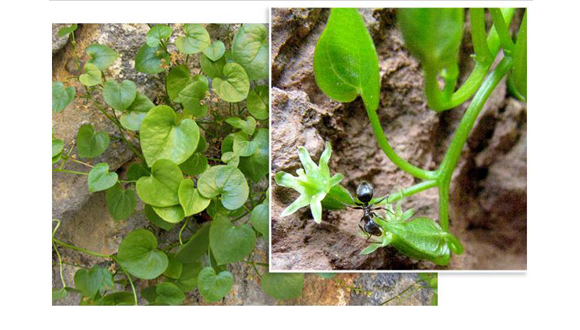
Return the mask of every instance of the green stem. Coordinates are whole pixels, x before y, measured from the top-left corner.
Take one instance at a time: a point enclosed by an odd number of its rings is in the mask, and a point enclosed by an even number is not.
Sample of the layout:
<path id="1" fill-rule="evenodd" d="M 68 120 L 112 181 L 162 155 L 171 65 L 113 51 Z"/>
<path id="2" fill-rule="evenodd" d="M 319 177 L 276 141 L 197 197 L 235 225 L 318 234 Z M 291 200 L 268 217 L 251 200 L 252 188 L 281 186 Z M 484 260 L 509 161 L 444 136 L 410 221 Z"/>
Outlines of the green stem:
<path id="1" fill-rule="evenodd" d="M 182 238 L 182 234 L 187 225 L 189 221 L 189 218 L 187 218 L 179 232 L 179 241 L 180 245 L 183 245 Z"/>
<path id="2" fill-rule="evenodd" d="M 62 259 L 57 247 L 55 243 L 53 238 L 53 247 L 57 255 L 58 260 L 59 264 L 59 269 L 61 281 L 63 285 L 63 288 L 66 288 L 66 285 L 63 274 L 63 270 Z"/>
<path id="3" fill-rule="evenodd" d="M 52 169 L 53 172 L 60 172 L 72 174 L 83 175 L 87 176 L 90 174 L 88 173 L 83 172 L 68 170 L 62 169 L 58 168 L 60 169 Z"/>
<path id="4" fill-rule="evenodd" d="M 394 194 L 390 194 L 386 200 L 387 203 L 392 203 L 425 190 L 432 188 L 437 186 L 437 180 L 428 180 L 420 183 L 407 188 L 398 193 Z"/>
<path id="5" fill-rule="evenodd" d="M 512 67 L 513 61 L 511 57 L 504 57 L 493 72 L 489 75 L 475 95 L 464 115 L 456 131 L 452 141 L 437 172 L 440 173 L 438 181 L 440 200 L 439 220 L 441 225 L 444 230 L 448 231 L 448 196 L 451 177 L 457 163 L 463 147 L 469 135 L 482 108 L 493 91 Z"/>
<path id="6" fill-rule="evenodd" d="M 124 273 L 129 281 L 130 285 L 132 289 L 134 300 L 134 305 L 137 306 L 138 304 L 138 300 L 135 287 L 130 274 L 126 271 L 124 267 L 119 263 L 117 259 L 113 257 L 113 260 L 119 265 L 121 269 Z"/>
<path id="7" fill-rule="evenodd" d="M 470 14 L 471 30 L 474 52 L 475 52 L 477 62 L 489 63 L 493 61 L 493 57 L 488 47 L 487 39 L 487 35 L 485 25 L 485 15 L 484 8 L 470 8 L 469 11 Z"/>
<path id="8" fill-rule="evenodd" d="M 55 238 L 52 238 L 53 243 L 64 247 L 73 250 L 81 252 L 98 257 L 110 259 L 114 257 L 112 255 L 104 254 L 99 253 L 88 250 L 69 244 L 63 242 Z"/>
<path id="9" fill-rule="evenodd" d="M 65 155 L 63 155 L 65 159 L 69 160 L 82 165 L 86 166 L 90 168 L 93 168 L 93 166 L 89 164 L 78 160 L 69 156 Z"/>
<path id="10" fill-rule="evenodd" d="M 489 10 L 493 20 L 494 25 L 499 36 L 500 43 L 506 54 L 510 54 L 513 50 L 514 44 L 509 32 L 509 29 L 505 21 L 501 11 L 499 8 L 490 8 Z"/>
<path id="11" fill-rule="evenodd" d="M 436 173 L 432 171 L 425 170 L 412 165 L 398 155 L 390 145 L 388 141 L 385 136 L 383 129 L 380 122 L 376 111 L 371 109 L 367 109 L 367 114 L 371 123 L 374 133 L 377 139 L 378 144 L 389 159 L 398 167 L 408 173 L 418 178 L 426 180 L 432 179 L 436 179 Z"/>

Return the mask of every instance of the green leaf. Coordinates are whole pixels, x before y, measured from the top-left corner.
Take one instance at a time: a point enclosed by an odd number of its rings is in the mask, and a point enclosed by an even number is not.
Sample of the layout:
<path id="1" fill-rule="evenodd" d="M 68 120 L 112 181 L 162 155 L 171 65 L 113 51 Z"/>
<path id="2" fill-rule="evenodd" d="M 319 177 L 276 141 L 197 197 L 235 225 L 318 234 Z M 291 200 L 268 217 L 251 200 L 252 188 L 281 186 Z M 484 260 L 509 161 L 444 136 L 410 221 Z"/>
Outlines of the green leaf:
<path id="1" fill-rule="evenodd" d="M 253 209 L 251 213 L 250 220 L 254 228 L 265 237 L 268 238 L 269 236 L 269 206 L 267 202 L 265 202 L 258 205 Z"/>
<path id="2" fill-rule="evenodd" d="M 233 167 L 237 167 L 239 164 L 240 159 L 239 155 L 238 155 L 233 152 L 227 152 L 223 154 L 222 153 L 221 161 L 225 163 L 229 166 Z"/>
<path id="3" fill-rule="evenodd" d="M 140 134 L 142 150 L 148 166 L 152 166 L 159 159 L 167 159 L 172 161 L 178 165 L 186 161 L 195 152 L 199 139 L 199 129 L 196 123 L 190 119 L 183 119 L 179 122 L 175 111 L 171 108 L 165 105 L 161 105 L 153 108 L 149 111 L 143 120 L 141 127 Z"/>
<path id="4" fill-rule="evenodd" d="M 89 46 L 84 50 L 91 59 L 87 62 L 95 65 L 99 70 L 103 71 L 113 64 L 120 55 L 116 52 L 105 45 L 94 44 Z"/>
<path id="5" fill-rule="evenodd" d="M 57 113 L 61 111 L 65 108 L 71 103 L 74 98 L 75 94 L 75 89 L 71 86 L 65 88 L 61 82 L 53 82 L 52 87 L 52 111 Z"/>
<path id="6" fill-rule="evenodd" d="M 58 30 L 57 34 L 59 37 L 63 37 L 77 30 L 78 26 L 77 24 L 71 24 L 73 25 L 63 27 Z"/>
<path id="7" fill-rule="evenodd" d="M 97 265 L 95 265 L 88 271 L 84 269 L 80 269 L 75 273 L 74 278 L 75 288 L 80 290 L 83 297 L 87 297 L 91 298 L 95 296 L 101 289 L 110 288 L 114 287 L 112 274 L 107 270 Z"/>
<path id="8" fill-rule="evenodd" d="M 106 191 L 106 200 L 109 212 L 112 218 L 116 220 L 123 220 L 128 218 L 132 214 L 135 209 L 136 205 L 136 199 L 133 190 L 129 189 L 122 189 L 118 183 Z"/>
<path id="9" fill-rule="evenodd" d="M 202 81 L 198 80 L 190 83 L 182 90 L 178 93 L 178 98 L 180 102 L 184 107 L 184 112 L 191 115 L 195 117 L 203 117 L 207 112 L 207 106 L 199 103 L 205 98 L 205 95 L 208 90 L 207 84 Z"/>
<path id="10" fill-rule="evenodd" d="M 140 130 L 141 125 L 144 118 L 149 110 L 155 106 L 151 100 L 145 95 L 137 91 L 135 99 L 133 102 L 121 116 L 120 119 L 121 124 L 126 128 L 130 130 L 136 131 Z"/>
<path id="11" fill-rule="evenodd" d="M 119 249 L 116 259 L 129 273 L 138 278 L 145 279 L 154 279 L 164 272 L 168 265 L 168 257 L 161 251 L 157 249 L 157 241 L 154 235 L 150 232 L 144 229 L 136 229 L 127 235 L 121 243 Z"/>
<path id="12" fill-rule="evenodd" d="M 367 109 L 375 110 L 378 108 L 380 83 L 378 57 L 371 37 L 364 23 L 357 10 L 352 8 L 333 8 L 325 29 L 319 39 L 315 49 L 313 61 L 316 82 L 320 89 L 329 97 L 339 102 L 351 102 L 360 94 Z"/>
<path id="13" fill-rule="evenodd" d="M 161 40 L 165 40 L 169 39 L 172 33 L 172 29 L 169 26 L 160 24 L 156 24 L 147 32 L 146 37 L 147 35 L 146 44 L 150 47 L 154 48 L 159 46 Z"/>
<path id="14" fill-rule="evenodd" d="M 200 153 L 196 151 L 190 158 L 183 163 L 179 165 L 181 169 L 185 174 L 193 176 L 198 175 L 202 173 L 206 170 L 208 166 L 208 162 L 207 158 Z M 201 138 L 200 141 L 201 143 Z"/>
<path id="15" fill-rule="evenodd" d="M 184 210 L 186 216 L 190 216 L 201 212 L 207 208 L 211 201 L 211 199 L 208 199 L 202 196 L 194 186 L 194 182 L 190 179 L 183 179 L 179 187 L 179 191 L 178 192 L 180 203 Z"/>
<path id="16" fill-rule="evenodd" d="M 141 290 L 141 296 L 146 300 L 151 303 L 154 303 L 158 295 L 156 289 L 158 288 L 155 286 L 149 286 L 151 287 L 143 288 Z"/>
<path id="17" fill-rule="evenodd" d="M 459 50 L 461 43 L 463 31 L 464 8 L 400 8 L 397 13 L 397 23 L 405 41 L 405 46 L 410 50 L 411 54 L 420 60 L 424 66 L 432 67 L 436 70 L 457 65 Z"/>
<path id="18" fill-rule="evenodd" d="M 172 205 L 174 206 L 163 207 L 159 207 L 153 206 L 153 210 L 165 221 L 171 223 L 177 223 L 183 220 L 185 216 L 183 208 L 179 205 Z"/>
<path id="19" fill-rule="evenodd" d="M 135 69 L 136 71 L 148 74 L 156 74 L 164 71 L 162 65 L 162 58 L 168 63 L 168 55 L 159 47 L 150 47 L 145 43 L 139 50 L 135 59 Z"/>
<path id="20" fill-rule="evenodd" d="M 239 169 L 254 182 L 258 182 L 269 173 L 269 134 L 268 129 L 260 128 L 257 131 L 252 142 L 256 145 L 256 149 L 254 153 L 248 157 L 244 157 L 240 158 Z"/>
<path id="21" fill-rule="evenodd" d="M 157 215 L 151 205 L 145 204 L 144 209 L 144 213 L 147 219 L 152 223 L 158 227 L 167 231 L 171 230 L 175 225 L 176 224 L 167 222 Z"/>
<path id="22" fill-rule="evenodd" d="M 176 256 L 181 262 L 185 264 L 199 262 L 200 258 L 206 254 L 209 243 L 209 235 L 210 227 L 209 223 L 206 223 L 190 238 L 188 242 L 181 246 Z"/>
<path id="23" fill-rule="evenodd" d="M 248 116 L 246 120 L 244 120 L 238 117 L 230 117 L 226 119 L 226 122 L 232 126 L 236 128 L 240 129 L 249 135 L 253 135 L 256 126 L 256 122 L 254 118 L 250 116 Z"/>
<path id="24" fill-rule="evenodd" d="M 239 102 L 244 100 L 248 96 L 250 84 L 248 76 L 242 66 L 236 63 L 232 62 L 226 64 L 223 69 L 224 79 L 217 77 L 213 80 L 213 87 L 218 96 L 222 99 L 228 102 Z"/>
<path id="25" fill-rule="evenodd" d="M 198 287 L 200 293 L 207 302 L 216 302 L 224 298 L 232 288 L 234 281 L 233 275 L 228 271 L 223 271 L 216 275 L 216 273 L 214 269 L 210 267 L 206 267 L 198 274 Z"/>
<path id="26" fill-rule="evenodd" d="M 184 292 L 188 292 L 194 290 L 198 285 L 198 276 L 202 269 L 201 263 L 197 262 L 195 263 L 183 264 L 183 269 L 181 275 L 179 279 L 174 280 L 170 281 L 177 286 Z"/>
<path id="27" fill-rule="evenodd" d="M 180 278 L 183 268 L 183 263 L 172 253 L 171 252 L 168 256 L 168 266 L 166 270 L 164 271 L 163 275 L 169 278 L 176 279 Z"/>
<path id="28" fill-rule="evenodd" d="M 98 67 L 93 64 L 89 63 L 85 63 L 84 69 L 85 73 L 84 73 L 79 76 L 79 80 L 83 85 L 88 86 L 94 86 L 102 83 L 102 74 Z"/>
<path id="29" fill-rule="evenodd" d="M 106 190 L 112 187 L 117 183 L 118 177 L 117 173 L 113 172 L 109 172 L 109 165 L 106 163 L 99 163 L 93 167 L 89 173 L 88 178 L 88 188 L 90 193 Z"/>
<path id="30" fill-rule="evenodd" d="M 238 132 L 234 134 L 233 152 L 237 155 L 242 157 L 246 157 L 250 156 L 255 153 L 257 149 L 257 145 L 254 141 L 250 141 L 248 134 L 242 132 Z"/>
<path id="31" fill-rule="evenodd" d="M 324 209 L 333 210 L 345 209 L 345 204 L 354 206 L 355 204 L 354 200 L 349 191 L 345 188 L 339 184 L 332 187 L 328 193 L 324 198 L 321 203 Z"/>
<path id="32" fill-rule="evenodd" d="M 225 51 L 225 46 L 223 42 L 219 40 L 215 40 L 212 44 L 205 48 L 204 53 L 210 60 L 215 61 L 219 60 L 223 55 Z"/>
<path id="33" fill-rule="evenodd" d="M 52 301 L 63 299 L 67 296 L 67 292 L 66 288 L 57 289 L 53 288 L 52 288 Z"/>
<path id="34" fill-rule="evenodd" d="M 124 292 L 115 292 L 111 294 L 104 296 L 100 302 L 101 305 L 109 306 L 118 305 L 133 305 L 134 303 L 134 297 L 132 292 L 128 292 L 122 291 Z"/>
<path id="35" fill-rule="evenodd" d="M 123 80 L 120 85 L 116 81 L 110 80 L 105 83 L 103 90 L 103 97 L 106 103 L 114 109 L 117 110 L 122 111 L 128 108 L 132 104 L 136 97 L 137 93 L 136 86 L 133 82 L 128 80 Z"/>
<path id="36" fill-rule="evenodd" d="M 166 207 L 179 204 L 178 192 L 179 186 L 183 178 L 182 172 L 176 164 L 169 160 L 165 159 L 160 159 L 155 163 L 151 169 L 151 175 L 146 177 L 141 177 L 136 184 L 136 189 L 139 196 L 146 204 L 159 207 Z"/>
<path id="37" fill-rule="evenodd" d="M 131 181 L 136 181 L 142 177 L 146 177 L 150 175 L 150 170 L 145 164 L 141 163 L 132 163 L 129 167 L 127 171 L 127 179 Z"/>
<path id="38" fill-rule="evenodd" d="M 184 54 L 193 54 L 204 51 L 206 47 L 210 46 L 210 37 L 206 29 L 202 25 L 198 24 L 185 24 L 184 27 L 185 36 L 178 37 L 175 42 L 175 44 L 179 51 Z"/>
<path id="39" fill-rule="evenodd" d="M 170 100 L 175 101 L 180 92 L 190 83 L 191 79 L 190 73 L 188 67 L 185 65 L 174 66 L 169 72 L 166 81 L 166 89 Z"/>
<path id="40" fill-rule="evenodd" d="M 234 167 L 219 165 L 210 168 L 201 175 L 197 183 L 198 190 L 203 197 L 211 199 L 221 195 L 221 202 L 224 207 L 230 210 L 235 210 L 241 207 L 247 200 L 249 192 L 249 188 L 246 179 L 240 170 Z"/>
<path id="41" fill-rule="evenodd" d="M 514 86 L 518 93 L 525 99 L 527 98 L 527 9 L 520 27 L 519 33 L 518 33 L 513 55 L 514 59 L 514 65 L 512 75 Z"/>
<path id="42" fill-rule="evenodd" d="M 224 55 L 218 61 L 213 61 L 203 54 L 200 59 L 200 63 L 202 71 L 209 77 L 214 80 L 217 77 L 223 78 L 224 77 L 223 73 L 223 69 L 226 64 L 226 59 Z"/>
<path id="43" fill-rule="evenodd" d="M 178 305 L 182 303 L 185 298 L 185 294 L 181 290 L 181 289 L 174 284 L 167 282 L 163 282 L 157 286 L 156 291 L 157 293 L 156 302 L 171 305 Z"/>
<path id="44" fill-rule="evenodd" d="M 268 79 L 269 71 L 269 59 L 268 61 L 269 48 L 267 39 L 268 35 L 268 30 L 264 24 L 244 24 L 237 32 L 233 40 L 232 51 L 233 60 L 243 66 L 251 80 Z"/>
<path id="45" fill-rule="evenodd" d="M 52 138 L 52 156 L 53 158 L 56 156 L 60 155 L 64 147 L 64 144 L 62 140 Z"/>
<path id="46" fill-rule="evenodd" d="M 110 140 L 108 134 L 105 132 L 95 132 L 92 125 L 88 124 L 83 124 L 80 128 L 77 135 L 78 156 L 81 158 L 93 158 L 101 155 L 108 148 Z"/>
<path id="47" fill-rule="evenodd" d="M 384 224 L 387 231 L 393 234 L 393 239 L 391 243 L 400 252 L 414 258 L 421 259 L 426 259 L 440 265 L 447 265 L 450 259 L 450 245 L 460 255 L 463 251 L 461 245 L 451 233 L 445 232 L 434 220 L 427 218 L 417 218 L 408 222 L 400 221 L 389 221 Z"/>
<path id="48" fill-rule="evenodd" d="M 209 235 L 211 250 L 215 257 L 218 265 L 222 265 L 243 260 L 247 256 L 253 251 L 255 244 L 256 238 L 254 230 L 248 224 L 242 224 L 238 226 L 234 226 L 226 216 L 218 215 L 212 221 Z"/>
<path id="49" fill-rule="evenodd" d="M 264 120 L 268 118 L 269 114 L 269 91 L 268 86 L 264 85 L 259 85 L 252 89 L 249 93 L 247 99 L 247 107 L 250 114 L 259 120 Z"/>
<path id="50" fill-rule="evenodd" d="M 372 243 L 364 249 L 358 254 L 362 255 L 366 255 L 372 253 L 378 249 L 378 248 L 383 247 L 383 244 L 381 243 Z"/>
<path id="51" fill-rule="evenodd" d="M 262 275 L 261 283 L 262 287 L 267 294 L 276 299 L 281 300 L 286 300 L 300 297 L 302 295 L 303 285 L 303 274 L 297 273 L 266 273 Z"/>

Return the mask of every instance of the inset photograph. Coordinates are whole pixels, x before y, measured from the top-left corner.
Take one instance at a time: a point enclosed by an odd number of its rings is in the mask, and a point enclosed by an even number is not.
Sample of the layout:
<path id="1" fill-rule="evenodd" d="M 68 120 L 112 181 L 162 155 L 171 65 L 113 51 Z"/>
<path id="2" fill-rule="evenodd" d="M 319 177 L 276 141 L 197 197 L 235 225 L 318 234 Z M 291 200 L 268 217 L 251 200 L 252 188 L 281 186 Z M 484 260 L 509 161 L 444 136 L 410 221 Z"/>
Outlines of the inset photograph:
<path id="1" fill-rule="evenodd" d="M 52 33 L 52 305 L 436 305 L 438 297 L 437 274 L 278 274 L 269 272 L 268 253 L 269 229 L 269 108 L 269 33 L 267 24 L 53 24 Z"/>
<path id="2" fill-rule="evenodd" d="M 526 270 L 527 244 L 527 24 L 525 8 L 385 8 L 369 9 L 273 8 L 271 12 L 272 40 L 271 145 L 271 242 L 270 271 L 443 270 Z"/>

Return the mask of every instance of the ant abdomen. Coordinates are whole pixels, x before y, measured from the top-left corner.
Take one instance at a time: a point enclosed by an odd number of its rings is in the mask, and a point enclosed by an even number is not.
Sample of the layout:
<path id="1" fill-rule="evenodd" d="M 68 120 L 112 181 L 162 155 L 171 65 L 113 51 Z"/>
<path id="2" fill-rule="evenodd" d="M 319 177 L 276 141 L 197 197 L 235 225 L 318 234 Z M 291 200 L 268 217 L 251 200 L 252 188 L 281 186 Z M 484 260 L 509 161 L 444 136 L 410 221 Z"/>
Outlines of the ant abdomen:
<path id="1" fill-rule="evenodd" d="M 358 187 L 356 191 L 357 197 L 362 203 L 368 203 L 372 200 L 373 196 L 373 188 L 371 184 L 365 181 L 361 183 Z"/>

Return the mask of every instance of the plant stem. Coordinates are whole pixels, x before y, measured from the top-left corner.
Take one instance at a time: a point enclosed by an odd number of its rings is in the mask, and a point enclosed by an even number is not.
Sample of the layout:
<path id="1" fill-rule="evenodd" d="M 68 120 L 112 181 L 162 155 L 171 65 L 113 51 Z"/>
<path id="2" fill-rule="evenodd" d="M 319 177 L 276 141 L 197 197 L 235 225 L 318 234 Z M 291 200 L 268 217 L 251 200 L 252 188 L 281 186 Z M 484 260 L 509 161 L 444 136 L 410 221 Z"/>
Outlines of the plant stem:
<path id="1" fill-rule="evenodd" d="M 110 259 L 114 258 L 113 257 L 112 255 L 104 254 L 99 253 L 91 251 L 69 244 L 63 242 L 55 238 L 52 238 L 53 243 L 64 247 L 73 250 L 81 252 L 98 257 Z"/>
<path id="2" fill-rule="evenodd" d="M 87 176 L 90 174 L 88 173 L 83 172 L 68 170 L 62 169 L 58 168 L 60 169 L 54 169 L 51 171 L 56 172 L 60 172 L 72 174 L 83 175 Z"/>
<path id="3" fill-rule="evenodd" d="M 179 232 L 179 235 L 178 236 L 180 245 L 183 245 L 182 238 L 182 233 L 186 227 L 189 221 L 189 218 L 187 218 Z"/>
<path id="4" fill-rule="evenodd" d="M 489 10 L 493 20 L 494 25 L 499 36 L 500 43 L 506 54 L 509 54 L 513 51 L 514 45 L 513 41 L 510 36 L 509 29 L 499 8 L 490 8 Z"/>
<path id="5" fill-rule="evenodd" d="M 138 304 L 138 300 L 135 287 L 133 282 L 131 276 L 119 262 L 113 256 L 113 260 L 119 265 L 121 269 L 124 273 L 129 281 L 130 285 L 132 289 L 134 300 L 134 305 L 137 306 Z"/>
<path id="6" fill-rule="evenodd" d="M 386 198 L 387 203 L 392 203 L 425 190 L 435 187 L 437 187 L 437 180 L 428 180 L 420 183 L 407 188 L 398 193 L 388 195 L 387 200 Z"/>
<path id="7" fill-rule="evenodd" d="M 53 247 L 57 255 L 58 260 L 59 264 L 59 269 L 61 281 L 63 285 L 63 288 L 66 288 L 66 285 L 63 274 L 63 270 L 62 259 L 57 247 L 55 243 L 53 238 Z"/>
<path id="8" fill-rule="evenodd" d="M 64 154 L 65 159 L 69 160 L 82 165 L 89 167 L 89 168 L 93 168 L 93 166 L 89 164 L 78 160 L 69 156 L 65 155 Z"/>
<path id="9" fill-rule="evenodd" d="M 380 122 L 376 111 L 371 109 L 367 109 L 367 114 L 371 123 L 375 136 L 379 145 L 388 158 L 398 167 L 408 173 L 415 177 L 426 180 L 432 179 L 436 179 L 436 173 L 432 171 L 425 170 L 412 165 L 398 155 L 390 145 L 388 141 L 385 136 L 383 129 Z"/>
<path id="10" fill-rule="evenodd" d="M 470 15 L 471 31 L 474 51 L 476 55 L 476 61 L 485 63 L 489 63 L 493 61 L 493 57 L 489 49 L 487 41 L 487 37 L 485 25 L 485 15 L 484 8 L 470 8 L 469 11 Z"/>
<path id="11" fill-rule="evenodd" d="M 439 219 L 441 226 L 445 231 L 449 231 L 448 222 L 448 199 L 451 177 L 457 163 L 463 147 L 469 135 L 482 108 L 493 91 L 511 68 L 513 64 L 512 58 L 508 56 L 503 58 L 496 68 L 483 83 L 475 95 L 464 115 L 456 131 L 452 141 L 437 172 L 439 172 L 438 183 L 440 200 L 439 207 Z"/>

